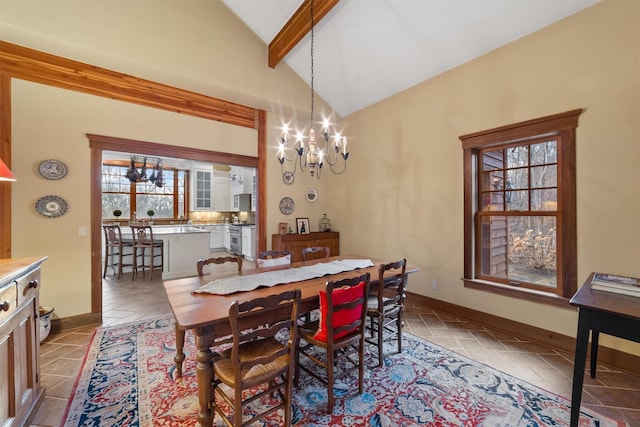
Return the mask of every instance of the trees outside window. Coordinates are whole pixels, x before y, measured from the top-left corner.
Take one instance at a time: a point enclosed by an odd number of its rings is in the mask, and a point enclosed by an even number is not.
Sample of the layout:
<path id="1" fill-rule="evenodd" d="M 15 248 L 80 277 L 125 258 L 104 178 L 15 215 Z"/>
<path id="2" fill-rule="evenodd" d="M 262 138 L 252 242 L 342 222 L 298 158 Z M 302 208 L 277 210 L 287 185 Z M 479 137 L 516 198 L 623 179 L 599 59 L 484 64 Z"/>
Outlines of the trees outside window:
<path id="1" fill-rule="evenodd" d="M 546 301 L 562 303 L 576 292 L 577 285 L 575 171 L 575 149 L 577 120 L 581 109 L 467 135 L 461 137 L 464 159 L 465 180 L 464 185 L 465 234 L 464 280 L 466 286 Z"/>
<path id="2" fill-rule="evenodd" d="M 164 168 L 164 185 L 159 187 L 150 182 L 131 183 L 126 176 L 127 166 L 104 164 L 102 170 L 102 218 L 107 219 L 114 219 L 113 210 L 120 209 L 124 218 L 131 218 L 133 211 L 138 219 L 148 217 L 147 212 L 152 209 L 155 213 L 154 218 L 178 219 L 186 216 L 185 205 L 185 189 L 186 171 Z"/>

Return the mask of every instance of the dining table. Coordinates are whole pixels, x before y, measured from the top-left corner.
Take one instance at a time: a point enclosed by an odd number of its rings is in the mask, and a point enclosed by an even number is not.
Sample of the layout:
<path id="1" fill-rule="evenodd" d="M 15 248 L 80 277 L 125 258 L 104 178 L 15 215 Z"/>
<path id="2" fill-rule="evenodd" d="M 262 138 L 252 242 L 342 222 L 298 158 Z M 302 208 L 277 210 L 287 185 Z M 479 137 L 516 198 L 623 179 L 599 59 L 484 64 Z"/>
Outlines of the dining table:
<path id="1" fill-rule="evenodd" d="M 198 276 L 165 281 L 164 286 L 175 321 L 176 330 L 185 331 L 192 330 L 195 336 L 196 356 L 197 363 L 196 374 L 198 397 L 200 408 L 197 419 L 200 426 L 211 427 L 213 422 L 210 401 L 212 397 L 213 359 L 214 354 L 212 350 L 216 337 L 224 337 L 231 333 L 229 318 L 229 307 L 233 301 L 242 302 L 300 288 L 301 296 L 300 314 L 311 312 L 319 307 L 319 291 L 325 288 L 326 282 L 339 280 L 369 273 L 371 282 L 370 286 L 375 289 L 378 281 L 378 266 L 382 264 L 397 261 L 376 259 L 358 255 L 342 255 L 332 257 L 293 263 L 289 265 L 250 269 L 223 275 L 212 275 Z M 261 272 L 282 271 L 284 276 L 289 269 L 345 260 L 371 260 L 370 266 L 314 278 L 269 286 L 259 286 L 252 290 L 223 294 L 201 293 L 202 287 L 212 282 L 226 277 L 255 275 L 256 283 L 260 282 Z M 280 312 L 274 311 L 263 321 L 267 323 L 288 317 L 286 306 Z M 176 342 L 176 362 L 181 363 L 184 358 L 183 348 L 184 342 Z M 414 267 L 407 266 L 406 276 L 418 270 Z"/>

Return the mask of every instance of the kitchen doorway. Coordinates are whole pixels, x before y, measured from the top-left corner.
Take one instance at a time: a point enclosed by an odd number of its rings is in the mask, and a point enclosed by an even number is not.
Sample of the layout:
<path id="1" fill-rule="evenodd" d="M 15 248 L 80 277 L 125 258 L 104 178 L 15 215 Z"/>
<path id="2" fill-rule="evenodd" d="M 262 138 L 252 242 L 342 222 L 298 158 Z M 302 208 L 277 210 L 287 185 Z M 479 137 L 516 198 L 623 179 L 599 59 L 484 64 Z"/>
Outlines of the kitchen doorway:
<path id="1" fill-rule="evenodd" d="M 141 155 L 180 159 L 220 164 L 234 165 L 256 169 L 256 204 L 255 215 L 256 251 L 264 250 L 266 240 L 264 219 L 266 210 L 261 195 L 265 193 L 265 178 L 266 174 L 265 165 L 259 162 L 257 157 L 231 154 L 176 146 L 97 135 L 89 134 L 91 153 L 91 174 L 94 178 L 91 184 L 91 234 L 92 260 L 91 283 L 92 287 L 91 298 L 92 314 L 102 313 L 102 226 L 102 185 L 101 181 L 103 157 L 103 152 L 112 152 L 121 153 L 125 156 L 130 153 L 137 153 Z"/>

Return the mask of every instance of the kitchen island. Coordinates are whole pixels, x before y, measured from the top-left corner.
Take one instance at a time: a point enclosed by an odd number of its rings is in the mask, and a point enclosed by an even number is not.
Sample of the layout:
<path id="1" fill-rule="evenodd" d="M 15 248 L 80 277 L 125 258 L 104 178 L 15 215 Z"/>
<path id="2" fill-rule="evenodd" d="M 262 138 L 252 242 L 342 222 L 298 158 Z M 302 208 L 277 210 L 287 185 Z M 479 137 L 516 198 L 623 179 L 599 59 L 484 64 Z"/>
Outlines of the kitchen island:
<path id="1" fill-rule="evenodd" d="M 162 280 L 172 279 L 197 275 L 196 264 L 199 259 L 208 258 L 210 251 L 209 247 L 210 239 L 210 231 L 191 225 L 152 226 L 153 236 L 154 240 L 162 240 L 163 244 L 163 265 Z M 123 239 L 131 239 L 131 229 L 128 227 L 122 227 L 122 231 Z M 130 264 L 129 260 L 125 260 L 125 264 Z"/>

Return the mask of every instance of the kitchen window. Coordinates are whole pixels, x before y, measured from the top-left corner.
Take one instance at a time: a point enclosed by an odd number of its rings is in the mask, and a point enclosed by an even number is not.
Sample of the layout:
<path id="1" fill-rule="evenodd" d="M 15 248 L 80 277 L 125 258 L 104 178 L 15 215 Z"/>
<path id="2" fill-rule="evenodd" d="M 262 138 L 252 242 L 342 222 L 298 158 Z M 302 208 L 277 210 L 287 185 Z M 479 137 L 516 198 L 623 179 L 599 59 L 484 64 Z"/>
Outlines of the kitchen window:
<path id="1" fill-rule="evenodd" d="M 154 219 L 162 218 L 175 219 L 184 218 L 186 214 L 185 197 L 185 182 L 188 178 L 188 171 L 167 168 L 163 169 L 165 184 L 160 188 L 150 182 L 131 183 L 126 176 L 127 166 L 104 164 L 102 168 L 102 217 L 106 219 L 114 219 L 113 210 L 120 209 L 124 218 L 130 218 L 132 213 L 136 212 L 137 218 L 148 218 L 147 210 L 155 210 Z"/>
<path id="2" fill-rule="evenodd" d="M 467 135 L 461 137 L 464 159 L 464 240 L 464 286 L 544 302 L 564 304 L 577 290 L 576 221 L 575 132 L 580 109 Z"/>

